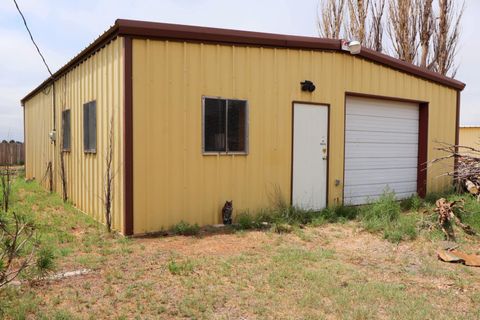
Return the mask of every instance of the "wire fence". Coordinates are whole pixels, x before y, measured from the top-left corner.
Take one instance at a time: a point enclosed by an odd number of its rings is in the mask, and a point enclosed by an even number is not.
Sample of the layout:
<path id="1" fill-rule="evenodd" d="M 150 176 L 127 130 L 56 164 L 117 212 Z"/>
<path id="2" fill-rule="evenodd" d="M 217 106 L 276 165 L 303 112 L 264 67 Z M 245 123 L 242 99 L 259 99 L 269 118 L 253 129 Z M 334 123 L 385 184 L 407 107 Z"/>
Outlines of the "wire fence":
<path id="1" fill-rule="evenodd" d="M 25 157 L 24 144 L 19 142 L 12 141 L 8 142 L 4 140 L 0 144 L 0 165 L 7 165 L 5 164 L 14 165 L 23 165 L 25 161 Z"/>

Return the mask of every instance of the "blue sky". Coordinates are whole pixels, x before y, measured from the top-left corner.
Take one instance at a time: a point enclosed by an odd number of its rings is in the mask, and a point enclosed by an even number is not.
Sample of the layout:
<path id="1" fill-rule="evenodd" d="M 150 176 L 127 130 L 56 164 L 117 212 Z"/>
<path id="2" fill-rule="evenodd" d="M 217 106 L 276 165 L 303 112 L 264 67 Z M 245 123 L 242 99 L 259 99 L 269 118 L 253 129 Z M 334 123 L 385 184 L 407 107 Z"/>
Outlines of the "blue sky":
<path id="1" fill-rule="evenodd" d="M 37 41 L 52 69 L 57 70 L 91 42 L 119 18 L 135 19 L 246 30 L 310 36 L 317 36 L 316 15 L 318 0 L 168 0 L 88 0 L 76 1 L 54 0 L 18 0 Z M 19 100 L 49 76 L 30 41 L 12 1 L 5 0 L 0 3 L 0 139 L 8 139 L 23 140 L 23 118 Z M 460 65 L 457 78 L 468 85 L 462 96 L 461 124 L 480 124 L 480 65 L 477 58 L 480 53 L 480 43 L 475 34 L 478 28 L 478 17 L 480 17 L 480 0 L 466 0 L 467 8 L 464 19 L 462 43 L 458 57 Z"/>

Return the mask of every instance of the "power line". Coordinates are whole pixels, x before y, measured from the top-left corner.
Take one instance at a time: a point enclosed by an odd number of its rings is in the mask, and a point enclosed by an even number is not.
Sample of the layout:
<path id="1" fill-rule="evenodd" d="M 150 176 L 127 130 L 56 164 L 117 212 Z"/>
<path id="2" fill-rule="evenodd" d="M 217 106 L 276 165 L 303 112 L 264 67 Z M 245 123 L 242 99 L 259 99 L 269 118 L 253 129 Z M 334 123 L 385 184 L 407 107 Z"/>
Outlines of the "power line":
<path id="1" fill-rule="evenodd" d="M 53 80 L 53 74 L 50 69 L 44 57 L 35 41 L 31 32 L 28 26 L 25 18 L 23 14 L 18 5 L 16 0 L 13 0 L 14 3 L 18 11 L 21 16 L 26 29 L 29 34 L 31 40 L 36 48 L 37 51 L 40 56 L 50 75 Z"/>

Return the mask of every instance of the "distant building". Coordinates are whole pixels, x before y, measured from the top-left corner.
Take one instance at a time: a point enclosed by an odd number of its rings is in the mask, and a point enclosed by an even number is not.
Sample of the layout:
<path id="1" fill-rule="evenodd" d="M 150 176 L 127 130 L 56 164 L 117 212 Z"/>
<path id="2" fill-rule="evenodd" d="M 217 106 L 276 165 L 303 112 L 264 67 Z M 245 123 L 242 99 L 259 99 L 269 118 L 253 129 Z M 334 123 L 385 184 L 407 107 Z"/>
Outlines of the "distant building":
<path id="1" fill-rule="evenodd" d="M 480 125 L 473 125 L 471 126 L 461 126 L 460 129 L 459 145 L 469 147 L 476 148 L 474 149 L 480 150 Z"/>

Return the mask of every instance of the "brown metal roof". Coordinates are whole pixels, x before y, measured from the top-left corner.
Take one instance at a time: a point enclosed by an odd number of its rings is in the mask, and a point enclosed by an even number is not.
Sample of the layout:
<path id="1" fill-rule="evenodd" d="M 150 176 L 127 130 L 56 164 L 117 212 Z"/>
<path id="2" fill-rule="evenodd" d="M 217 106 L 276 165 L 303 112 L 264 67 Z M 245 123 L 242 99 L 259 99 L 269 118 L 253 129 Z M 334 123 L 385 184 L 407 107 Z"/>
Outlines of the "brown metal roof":
<path id="1" fill-rule="evenodd" d="M 341 51 L 341 40 L 264 33 L 234 30 L 203 27 L 161 23 L 119 19 L 113 25 L 91 44 L 55 73 L 53 78 L 58 78 L 96 52 L 117 36 L 129 36 L 135 38 L 145 38 L 203 42 L 250 46 L 259 46 L 315 50 L 324 50 Z M 464 90 L 465 84 L 459 81 L 375 51 L 362 47 L 361 52 L 357 55 L 368 60 L 450 87 L 457 90 Z M 21 100 L 22 104 L 52 82 L 52 78 L 48 78 L 41 84 Z"/>

